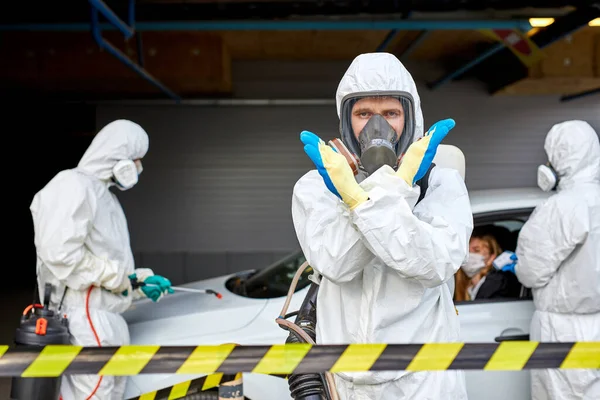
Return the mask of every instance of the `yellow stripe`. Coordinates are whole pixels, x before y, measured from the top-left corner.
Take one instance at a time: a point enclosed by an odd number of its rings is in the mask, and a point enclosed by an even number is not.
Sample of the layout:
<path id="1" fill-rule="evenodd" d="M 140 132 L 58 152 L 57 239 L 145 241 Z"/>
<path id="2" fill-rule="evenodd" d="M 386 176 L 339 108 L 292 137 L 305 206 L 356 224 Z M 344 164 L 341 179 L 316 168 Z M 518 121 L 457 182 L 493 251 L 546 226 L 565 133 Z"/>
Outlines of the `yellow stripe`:
<path id="1" fill-rule="evenodd" d="M 170 400 L 182 398 L 186 396 L 191 382 L 190 380 L 183 382 L 174 385 L 169 395 L 168 400 Z"/>
<path id="2" fill-rule="evenodd" d="M 82 346 L 60 345 L 46 345 L 37 357 L 21 375 L 23 377 L 55 377 L 61 375 L 81 350 Z"/>
<path id="3" fill-rule="evenodd" d="M 147 364 L 158 350 L 161 347 L 157 345 L 149 346 L 151 345 L 127 345 L 119 348 L 117 351 L 99 372 L 98 375 L 109 375 L 113 376 L 132 375 L 137 375 Z"/>
<path id="4" fill-rule="evenodd" d="M 7 345 L 0 345 L 0 356 L 1 358 L 8 349 L 10 347 Z"/>
<path id="5" fill-rule="evenodd" d="M 197 346 L 196 348 L 188 358 L 176 372 L 178 374 L 208 373 L 212 373 L 216 371 L 222 363 L 229 355 L 236 345 L 233 344 L 223 344 L 225 345 L 213 346 Z"/>
<path id="6" fill-rule="evenodd" d="M 412 371 L 435 370 L 446 370 L 451 364 L 464 345 L 463 343 L 434 343 L 432 344 L 424 344 L 406 369 Z"/>
<path id="7" fill-rule="evenodd" d="M 587 368 L 594 369 L 600 368 L 600 342 L 579 342 L 574 344 L 574 345 L 560 367 L 560 368 L 571 369 Z"/>
<path id="8" fill-rule="evenodd" d="M 292 373 L 308 352 L 311 349 L 312 345 L 307 343 L 295 343 L 297 344 L 275 345 L 271 346 L 269 350 L 262 358 L 253 370 L 252 373 L 273 374 L 287 374 Z"/>
<path id="9" fill-rule="evenodd" d="M 341 372 L 364 371 L 368 371 L 381 354 L 386 347 L 386 344 L 362 344 L 354 345 L 350 344 L 331 369 L 331 372 Z"/>
<path id="10" fill-rule="evenodd" d="M 143 394 L 139 397 L 139 400 L 154 400 L 157 394 L 157 391 L 152 392 Z"/>
<path id="11" fill-rule="evenodd" d="M 206 390 L 211 388 L 218 387 L 221 381 L 221 379 L 223 375 L 222 373 L 216 373 L 207 376 L 202 388 L 202 391 Z"/>
<path id="12" fill-rule="evenodd" d="M 523 341 L 505 341 L 500 343 L 500 344 L 484 368 L 484 370 L 521 370 L 525 365 L 537 347 L 539 342 Z"/>

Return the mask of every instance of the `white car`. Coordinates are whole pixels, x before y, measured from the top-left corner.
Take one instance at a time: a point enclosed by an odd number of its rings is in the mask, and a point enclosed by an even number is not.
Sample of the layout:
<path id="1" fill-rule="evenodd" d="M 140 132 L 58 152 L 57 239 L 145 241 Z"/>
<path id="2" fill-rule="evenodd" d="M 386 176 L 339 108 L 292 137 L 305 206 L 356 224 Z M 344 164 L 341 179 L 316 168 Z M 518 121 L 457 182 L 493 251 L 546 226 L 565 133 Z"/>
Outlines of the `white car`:
<path id="1" fill-rule="evenodd" d="M 280 328 L 275 321 L 282 308 L 292 278 L 305 259 L 300 251 L 262 270 L 252 270 L 183 285 L 192 288 L 213 289 L 223 294 L 222 300 L 213 296 L 178 292 L 167 296 L 155 304 L 148 300 L 137 301 L 124 315 L 130 326 L 131 344 L 188 345 L 235 343 L 242 345 L 284 344 L 289 333 Z M 456 303 L 461 325 L 461 341 L 466 342 L 491 342 L 504 340 L 528 340 L 529 327 L 534 309 L 528 290 L 522 290 L 521 298 L 480 300 Z M 490 224 L 508 228 L 514 245 L 520 229 L 535 207 L 549 196 L 538 189 L 524 189 L 470 191 L 475 227 Z M 470 400 L 530 399 L 529 371 L 502 372 L 474 370 L 466 372 L 468 396 Z M 244 395 L 250 400 L 276 400 L 291 399 L 287 380 L 269 375 L 244 374 Z M 203 375 L 141 374 L 129 378 L 126 393 L 128 399 L 198 377 Z M 305 296 L 310 282 L 306 271 L 300 280 L 288 311 L 298 310 Z"/>

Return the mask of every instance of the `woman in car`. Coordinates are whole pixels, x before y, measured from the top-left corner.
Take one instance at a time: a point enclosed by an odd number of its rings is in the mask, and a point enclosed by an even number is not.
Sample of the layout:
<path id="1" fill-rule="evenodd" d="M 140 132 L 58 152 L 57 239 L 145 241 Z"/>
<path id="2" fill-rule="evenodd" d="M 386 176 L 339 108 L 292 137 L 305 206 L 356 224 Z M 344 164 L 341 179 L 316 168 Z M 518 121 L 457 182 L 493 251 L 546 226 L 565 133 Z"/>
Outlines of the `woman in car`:
<path id="1" fill-rule="evenodd" d="M 516 298 L 520 296 L 521 285 L 513 272 L 496 270 L 493 266 L 493 262 L 503 251 L 495 237 L 489 234 L 479 232 L 475 232 L 471 237 L 469 244 L 469 259 L 466 264 L 461 267 L 456 275 L 455 295 L 454 300 L 460 301 L 480 299 L 503 298 Z"/>

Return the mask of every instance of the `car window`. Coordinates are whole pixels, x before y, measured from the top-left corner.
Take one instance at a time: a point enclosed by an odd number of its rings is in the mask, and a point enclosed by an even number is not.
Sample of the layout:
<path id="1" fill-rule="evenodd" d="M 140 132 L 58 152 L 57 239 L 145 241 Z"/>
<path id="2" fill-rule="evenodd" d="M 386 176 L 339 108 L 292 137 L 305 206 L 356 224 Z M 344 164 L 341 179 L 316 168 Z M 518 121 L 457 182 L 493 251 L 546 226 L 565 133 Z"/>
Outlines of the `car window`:
<path id="1" fill-rule="evenodd" d="M 524 223 L 524 221 L 520 220 L 502 220 L 500 221 L 494 222 L 494 225 L 504 227 L 506 227 L 509 231 L 514 232 L 520 230 Z"/>
<path id="2" fill-rule="evenodd" d="M 272 298 L 286 296 L 295 274 L 306 260 L 302 252 L 296 252 L 289 256 L 258 272 L 241 282 L 240 288 L 236 290 L 236 293 L 247 297 L 256 298 Z M 310 284 L 309 275 L 313 274 L 313 269 L 309 266 L 302 274 L 297 284 L 295 291 L 299 291 Z"/>
<path id="3" fill-rule="evenodd" d="M 500 289 L 504 278 L 501 274 L 492 274 L 493 270 L 490 270 L 485 278 L 474 277 L 471 281 L 466 275 L 458 276 L 460 273 L 455 274 L 455 303 L 464 305 L 468 304 L 509 301 L 522 300 L 531 300 L 531 291 L 520 284 L 514 275 L 510 278 L 512 281 L 510 286 L 513 290 L 508 290 Z M 496 242 L 501 251 L 515 251 L 517 244 L 519 232 L 533 211 L 533 207 L 528 209 L 504 210 L 474 215 L 474 227 L 473 236 L 479 237 L 486 236 L 491 236 Z M 479 283 L 479 279 L 484 279 L 474 293 L 475 299 L 459 300 L 456 291 L 460 287 L 459 280 L 462 279 L 473 289 L 477 286 L 473 282 Z M 494 281 L 498 284 L 498 289 L 493 288 Z M 479 289 L 483 298 L 478 298 L 478 293 Z M 489 278 L 489 283 L 484 281 Z"/>

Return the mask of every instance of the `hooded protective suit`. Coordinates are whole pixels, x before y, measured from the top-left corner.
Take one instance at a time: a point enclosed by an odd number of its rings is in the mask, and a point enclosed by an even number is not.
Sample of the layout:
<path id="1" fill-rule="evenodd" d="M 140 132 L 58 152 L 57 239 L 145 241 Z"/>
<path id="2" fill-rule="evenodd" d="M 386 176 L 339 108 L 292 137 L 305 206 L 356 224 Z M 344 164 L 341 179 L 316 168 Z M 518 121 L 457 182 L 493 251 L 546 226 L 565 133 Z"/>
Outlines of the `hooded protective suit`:
<path id="1" fill-rule="evenodd" d="M 293 190 L 292 209 L 293 221 L 299 242 L 309 264 L 322 275 L 317 302 L 317 342 L 321 344 L 459 342 L 459 322 L 447 282 L 451 280 L 468 255 L 468 242 L 473 226 L 469 197 L 463 180 L 458 171 L 437 167 L 431 172 L 427 194 L 415 208 L 419 192 L 418 186 L 411 187 L 390 172 L 392 168 L 381 168 L 361 182 L 360 186 L 369 192 L 369 200 L 351 210 L 330 191 L 317 171 L 311 170 L 297 182 Z M 463 371 L 417 372 L 337 373 L 335 379 L 340 398 L 348 400 L 369 399 L 467 399 Z M 423 135 L 423 120 L 418 93 L 412 77 L 396 57 L 388 53 L 361 54 L 353 62 L 340 82 L 337 93 L 339 115 L 341 99 L 351 93 L 379 90 L 395 90 L 411 93 L 414 102 L 416 121 L 413 142 Z"/>
<path id="2" fill-rule="evenodd" d="M 149 142 L 147 134 L 138 124 L 125 120 L 117 120 L 105 126 L 95 137 L 75 169 L 61 171 L 35 196 L 30 207 L 33 217 L 37 258 L 37 273 L 41 299 L 44 284 L 51 283 L 54 287 L 50 305 L 54 310 L 58 309 L 64 292 L 61 311 L 68 316 L 72 344 L 84 346 L 108 346 L 129 344 L 129 331 L 126 323 L 120 314 L 130 307 L 133 295 L 128 275 L 135 272 L 143 276 L 153 275 L 148 269 L 135 269 L 126 219 L 117 197 L 108 190 L 112 184 L 113 166 L 120 160 L 134 160 L 143 157 L 147 153 Z M 62 400 L 86 400 L 95 390 L 95 399 L 123 399 L 126 377 L 117 377 L 86 375 L 63 376 L 61 390 Z M 128 289 L 127 296 L 121 293 Z"/>
<path id="3" fill-rule="evenodd" d="M 522 229 L 518 239 L 516 274 L 522 284 L 533 289 L 533 297 L 536 310 L 531 324 L 530 335 L 532 341 L 555 342 L 600 341 L 600 146 L 597 134 L 589 124 L 583 121 L 568 121 L 553 126 L 546 138 L 544 147 L 550 162 L 558 176 L 557 193 L 537 208 Z M 585 370 L 551 370 L 531 370 L 533 399 L 600 399 L 600 371 L 591 369 Z"/>

